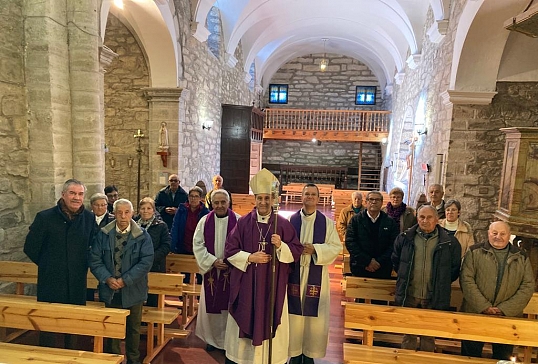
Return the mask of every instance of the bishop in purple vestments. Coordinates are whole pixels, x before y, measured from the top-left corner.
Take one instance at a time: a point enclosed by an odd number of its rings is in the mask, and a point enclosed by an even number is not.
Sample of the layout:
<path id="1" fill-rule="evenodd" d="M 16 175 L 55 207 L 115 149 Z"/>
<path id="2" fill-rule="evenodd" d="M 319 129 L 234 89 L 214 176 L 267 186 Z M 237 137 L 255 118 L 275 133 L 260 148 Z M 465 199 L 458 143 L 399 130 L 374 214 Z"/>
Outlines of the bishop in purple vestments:
<path id="1" fill-rule="evenodd" d="M 227 237 L 224 256 L 232 266 L 230 277 L 231 289 L 225 343 L 227 363 L 250 364 L 268 364 L 268 340 L 271 334 L 270 315 L 272 308 L 274 313 L 273 325 L 274 329 L 272 363 L 277 364 L 285 363 L 288 357 L 289 327 L 287 300 L 287 284 L 291 270 L 291 264 L 299 259 L 303 249 L 291 224 L 285 218 L 273 215 L 272 206 L 271 183 L 275 178 L 270 172 L 264 169 L 251 179 L 251 187 L 255 194 L 256 207 L 253 211 L 239 219 L 236 226 Z M 271 261 L 272 249 L 276 249 L 276 293 L 274 308 L 270 305 Z M 275 223 L 277 227 L 277 233 L 275 233 Z"/>

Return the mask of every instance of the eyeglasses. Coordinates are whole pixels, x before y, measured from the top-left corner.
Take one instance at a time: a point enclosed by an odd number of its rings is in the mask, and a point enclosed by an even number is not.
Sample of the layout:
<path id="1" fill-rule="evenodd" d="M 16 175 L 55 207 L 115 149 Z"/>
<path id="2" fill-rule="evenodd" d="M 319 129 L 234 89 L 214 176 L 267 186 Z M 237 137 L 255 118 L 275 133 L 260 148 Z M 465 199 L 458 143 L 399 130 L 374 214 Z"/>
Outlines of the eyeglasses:
<path id="1" fill-rule="evenodd" d="M 373 203 L 378 202 L 380 202 L 384 200 L 381 198 L 369 198 L 368 201 Z"/>
<path id="2" fill-rule="evenodd" d="M 177 179 L 170 179 L 169 182 L 179 182 L 179 180 Z"/>
<path id="3" fill-rule="evenodd" d="M 101 207 L 106 207 L 107 206 L 106 202 L 105 204 L 93 204 L 92 206 L 98 207 L 103 208 Z"/>
<path id="4" fill-rule="evenodd" d="M 191 199 L 200 199 L 201 197 L 202 196 L 194 195 L 189 195 L 188 198 Z"/>

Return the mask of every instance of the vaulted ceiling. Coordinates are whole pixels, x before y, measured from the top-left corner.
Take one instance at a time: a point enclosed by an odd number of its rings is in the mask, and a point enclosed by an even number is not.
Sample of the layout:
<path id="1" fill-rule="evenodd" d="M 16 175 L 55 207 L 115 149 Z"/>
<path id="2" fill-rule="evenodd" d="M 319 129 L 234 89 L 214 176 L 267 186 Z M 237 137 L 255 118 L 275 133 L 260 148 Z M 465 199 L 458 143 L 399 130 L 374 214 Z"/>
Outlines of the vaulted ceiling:
<path id="1" fill-rule="evenodd" d="M 421 51 L 424 31 L 424 24 L 430 8 L 434 19 L 442 22 L 448 14 L 443 0 L 216 0 L 198 0 L 195 7 L 194 21 L 197 25 L 196 36 L 202 39 L 206 36 L 204 26 L 207 15 L 212 6 L 216 6 L 220 10 L 225 48 L 229 58 L 240 43 L 245 56 L 245 67 L 247 71 L 253 61 L 256 66 L 258 83 L 267 83 L 273 74 L 286 62 L 296 57 L 308 54 L 324 52 L 323 38 L 327 38 L 326 45 L 326 52 L 346 55 L 364 62 L 374 71 L 383 86 L 392 84 L 393 77 L 404 68 L 407 60 L 416 60 Z"/>
<path id="2" fill-rule="evenodd" d="M 140 41 L 146 53 L 151 72 L 151 85 L 157 87 L 170 87 L 180 85 L 183 77 L 182 44 L 179 30 L 184 20 L 177 17 L 176 4 L 190 3 L 192 14 L 190 26 L 193 36 L 201 42 L 206 42 L 210 33 L 206 26 L 208 15 L 213 6 L 219 10 L 222 27 L 222 40 L 227 64 L 236 67 L 235 51 L 241 46 L 244 59 L 242 66 L 247 82 L 252 63 L 256 68 L 256 85 L 267 86 L 275 72 L 287 62 L 297 57 L 322 52 L 341 54 L 357 59 L 368 65 L 377 77 L 382 88 L 389 87 L 403 79 L 406 66 L 412 69 L 421 61 L 422 45 L 427 40 L 436 43 L 441 42 L 450 24 L 456 27 L 453 43 L 453 54 L 449 90 L 494 92 L 497 79 L 525 81 L 538 79 L 534 52 L 528 52 L 529 47 L 537 48 L 532 39 L 521 39 L 504 29 L 503 22 L 523 11 L 529 0 L 467 0 L 455 25 L 449 17 L 449 0 L 121 0 L 126 6 L 121 11 L 111 4 L 119 0 L 102 0 L 101 13 L 101 35 L 104 40 L 108 12 L 112 12 L 129 27 Z M 505 46 L 510 39 L 523 44 L 521 54 L 510 58 L 514 51 L 505 52 Z M 497 73 L 503 59 L 506 64 L 501 74 Z M 519 62 L 510 62 L 514 58 Z M 481 65 L 477 68 L 477 59 Z"/>

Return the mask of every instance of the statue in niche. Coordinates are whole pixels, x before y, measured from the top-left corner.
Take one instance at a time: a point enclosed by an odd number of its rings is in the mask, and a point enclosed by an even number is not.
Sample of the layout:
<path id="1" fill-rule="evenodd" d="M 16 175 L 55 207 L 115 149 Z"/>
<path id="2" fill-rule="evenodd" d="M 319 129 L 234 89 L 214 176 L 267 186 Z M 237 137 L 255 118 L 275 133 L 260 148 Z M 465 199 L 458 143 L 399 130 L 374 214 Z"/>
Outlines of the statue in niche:
<path id="1" fill-rule="evenodd" d="M 168 136 L 167 123 L 162 121 L 159 133 L 159 150 L 162 151 L 168 151 L 169 147 L 169 140 Z"/>

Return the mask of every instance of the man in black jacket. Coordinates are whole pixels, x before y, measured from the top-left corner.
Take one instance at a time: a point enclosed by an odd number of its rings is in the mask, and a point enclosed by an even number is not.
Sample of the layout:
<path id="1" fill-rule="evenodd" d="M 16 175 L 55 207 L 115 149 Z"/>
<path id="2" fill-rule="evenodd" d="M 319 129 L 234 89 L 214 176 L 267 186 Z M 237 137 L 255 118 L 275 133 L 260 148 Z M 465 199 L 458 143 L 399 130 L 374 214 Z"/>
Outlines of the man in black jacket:
<path id="1" fill-rule="evenodd" d="M 167 225 L 169 231 L 171 231 L 174 218 L 180 204 L 187 202 L 188 198 L 187 192 L 181 187 L 179 178 L 177 174 L 173 174 L 169 176 L 169 185 L 161 190 L 156 194 L 155 201 L 156 210 L 160 213 L 162 219 Z"/>
<path id="2" fill-rule="evenodd" d="M 353 276 L 388 279 L 391 277 L 392 267 L 390 259 L 393 247 L 393 243 L 399 232 L 399 228 L 393 219 L 389 217 L 386 213 L 381 211 L 383 204 L 383 197 L 381 193 L 373 191 L 367 194 L 366 199 L 366 209 L 362 210 L 352 218 L 346 232 L 345 239 L 345 243 L 350 255 L 350 267 Z"/>
<path id="3" fill-rule="evenodd" d="M 86 285 L 88 266 L 88 251 L 97 227 L 94 215 L 83 207 L 85 187 L 79 180 L 71 179 L 64 183 L 61 197 L 58 201 L 56 206 L 38 213 L 30 227 L 24 246 L 24 251 L 27 255 L 38 267 L 37 300 L 41 302 L 47 302 L 86 305 Z M 40 339 L 40 346 L 55 346 L 55 334 L 41 332 Z M 65 335 L 65 344 L 66 348 L 74 348 L 76 344 L 72 335 Z"/>
<path id="4" fill-rule="evenodd" d="M 398 277 L 396 285 L 395 302 L 399 306 L 444 310 L 448 310 L 450 306 L 451 285 L 459 276 L 461 253 L 461 246 L 455 237 L 450 235 L 438 225 L 438 216 L 436 208 L 431 205 L 422 205 L 417 212 L 418 224 L 401 233 L 396 239 L 392 256 L 392 261 Z M 434 337 L 421 336 L 419 349 L 423 351 L 434 351 L 435 347 Z M 417 337 L 413 335 L 404 335 L 401 348 L 417 350 Z"/>

